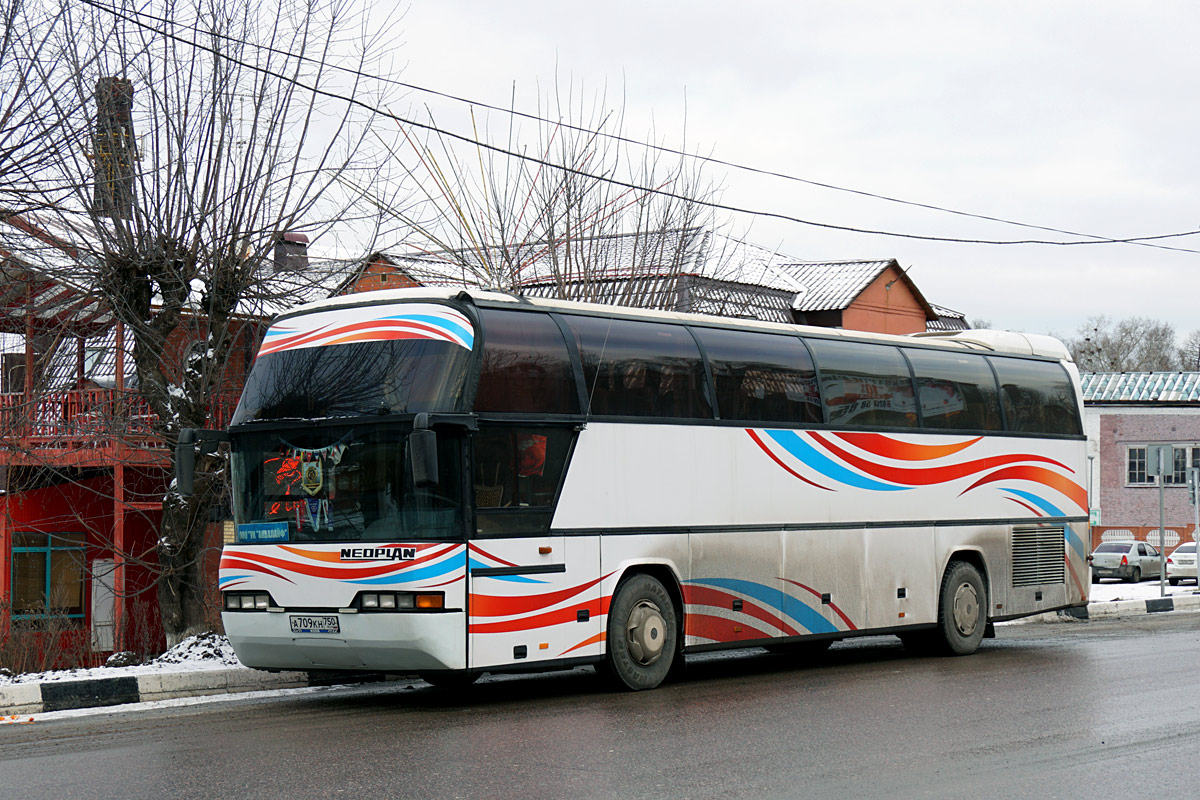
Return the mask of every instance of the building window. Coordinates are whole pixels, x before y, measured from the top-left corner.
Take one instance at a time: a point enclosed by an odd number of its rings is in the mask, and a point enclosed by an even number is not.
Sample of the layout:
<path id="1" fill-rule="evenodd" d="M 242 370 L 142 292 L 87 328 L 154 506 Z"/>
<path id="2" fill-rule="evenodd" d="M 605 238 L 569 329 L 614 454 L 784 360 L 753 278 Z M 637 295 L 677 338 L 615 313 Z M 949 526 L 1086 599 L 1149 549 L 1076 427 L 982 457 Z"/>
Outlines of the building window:
<path id="1" fill-rule="evenodd" d="M 1188 467 L 1200 467 L 1200 446 L 1191 443 L 1173 446 L 1172 471 L 1164 476 L 1164 485 L 1169 486 L 1186 486 Z M 1127 447 L 1127 485 L 1143 485 L 1150 486 L 1157 485 L 1155 477 L 1147 475 L 1147 446 Z"/>
<path id="2" fill-rule="evenodd" d="M 12 553 L 12 614 L 14 619 L 42 618 L 51 616 L 82 619 L 84 615 L 85 553 L 86 535 L 82 533 L 58 533 L 54 534 L 21 532 L 14 534 Z"/>
<path id="3" fill-rule="evenodd" d="M 1178 484 L 1176 485 L 1186 485 L 1189 449 L 1186 447 L 1173 447 L 1173 464 L 1171 474 L 1164 476 L 1166 485 Z"/>
<path id="4" fill-rule="evenodd" d="M 1154 483 L 1147 474 L 1147 449 L 1144 445 L 1139 447 L 1128 447 L 1127 452 L 1127 485 L 1145 485 Z"/>

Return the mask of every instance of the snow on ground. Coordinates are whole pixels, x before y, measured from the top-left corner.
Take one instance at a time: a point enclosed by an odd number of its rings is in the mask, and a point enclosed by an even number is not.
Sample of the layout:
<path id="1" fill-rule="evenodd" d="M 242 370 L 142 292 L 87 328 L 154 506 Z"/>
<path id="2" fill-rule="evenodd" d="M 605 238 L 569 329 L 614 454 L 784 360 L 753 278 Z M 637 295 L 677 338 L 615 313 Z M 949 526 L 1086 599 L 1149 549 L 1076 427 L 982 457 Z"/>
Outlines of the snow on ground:
<path id="1" fill-rule="evenodd" d="M 23 683 L 38 683 L 129 676 L 154 673 L 240 668 L 241 665 L 225 637 L 214 633 L 205 633 L 189 637 L 160 656 L 140 665 L 121 667 L 101 667 L 86 669 L 74 669 L 12 675 L 0 674 L 0 685 Z"/>
<path id="2" fill-rule="evenodd" d="M 1156 579 L 1148 579 L 1136 584 L 1107 580 L 1097 584 L 1092 584 L 1089 597 L 1091 603 L 1127 600 L 1138 600 L 1151 599 L 1160 597 L 1160 581 Z M 1184 595 L 1191 595 L 1197 592 L 1196 584 L 1190 579 L 1178 586 L 1165 585 L 1165 596 Z"/>

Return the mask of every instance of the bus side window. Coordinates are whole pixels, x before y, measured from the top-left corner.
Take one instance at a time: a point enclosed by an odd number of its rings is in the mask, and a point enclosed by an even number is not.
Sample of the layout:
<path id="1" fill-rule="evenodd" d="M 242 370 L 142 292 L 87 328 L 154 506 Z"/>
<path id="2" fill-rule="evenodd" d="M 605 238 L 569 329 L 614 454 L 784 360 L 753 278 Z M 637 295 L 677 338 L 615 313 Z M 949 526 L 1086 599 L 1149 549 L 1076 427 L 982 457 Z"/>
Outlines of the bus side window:
<path id="1" fill-rule="evenodd" d="M 798 337 L 755 332 L 696 327 L 692 329 L 702 343 L 710 364 L 716 389 L 718 411 L 722 419 L 800 424 L 821 423 L 822 415 L 812 360 L 802 341 Z"/>
<path id="2" fill-rule="evenodd" d="M 477 533 L 481 535 L 534 535 L 548 530 L 556 493 L 564 471 L 573 433 L 570 428 L 527 425 L 507 425 L 482 423 L 480 431 L 473 436 L 473 484 Z"/>
<path id="3" fill-rule="evenodd" d="M 1082 431 L 1074 390 L 1065 370 L 1058 362 L 1046 362 L 999 356 L 988 356 L 999 378 L 1007 429 L 1012 432 L 1080 435 Z"/>
<path id="4" fill-rule="evenodd" d="M 483 362 L 473 409 L 484 412 L 549 413 L 574 414 L 579 412 L 574 374 L 561 331 L 548 314 L 481 308 L 480 313 L 484 339 Z"/>
<path id="5" fill-rule="evenodd" d="M 820 374 L 821 393 L 828 412 L 828 422 L 832 425 L 855 427 L 917 427 L 918 420 L 911 373 L 898 348 L 887 345 L 839 340 L 809 339 Z"/>
<path id="6" fill-rule="evenodd" d="M 905 348 L 915 376 L 924 427 L 937 429 L 980 430 L 994 431 L 1003 430 L 999 396 L 995 376 L 983 357 L 977 354 L 912 348 Z"/>
<path id="7" fill-rule="evenodd" d="M 712 419 L 712 411 L 700 352 L 688 329 L 681 325 L 587 316 L 563 315 L 578 344 L 585 378 L 585 394 L 591 403 L 587 413 L 594 415 L 697 419 Z"/>

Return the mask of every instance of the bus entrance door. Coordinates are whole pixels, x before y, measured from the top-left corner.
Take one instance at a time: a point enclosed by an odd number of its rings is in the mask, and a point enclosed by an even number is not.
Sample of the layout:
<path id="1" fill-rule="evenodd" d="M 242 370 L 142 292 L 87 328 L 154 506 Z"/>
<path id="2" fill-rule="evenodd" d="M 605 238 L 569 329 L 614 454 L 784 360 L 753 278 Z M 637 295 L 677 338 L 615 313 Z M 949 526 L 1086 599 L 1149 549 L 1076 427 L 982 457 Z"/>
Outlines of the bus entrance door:
<path id="1" fill-rule="evenodd" d="M 479 540 L 470 543 L 470 579 L 468 659 L 472 670 L 504 665 L 561 660 L 600 655 L 602 644 L 601 590 L 598 536 L 542 536 L 526 538 Z"/>

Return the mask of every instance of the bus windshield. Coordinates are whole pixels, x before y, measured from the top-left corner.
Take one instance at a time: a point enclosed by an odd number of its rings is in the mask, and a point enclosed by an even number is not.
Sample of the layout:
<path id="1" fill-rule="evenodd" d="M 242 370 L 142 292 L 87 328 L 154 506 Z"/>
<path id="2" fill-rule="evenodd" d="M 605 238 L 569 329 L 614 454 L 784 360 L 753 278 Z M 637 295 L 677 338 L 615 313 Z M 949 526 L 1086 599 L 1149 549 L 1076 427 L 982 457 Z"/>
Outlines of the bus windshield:
<path id="1" fill-rule="evenodd" d="M 393 422 L 385 424 L 328 427 L 236 434 L 232 441 L 233 502 L 238 543 L 379 540 L 397 541 L 458 539 L 462 537 L 462 491 L 460 443 L 454 436 L 440 435 L 438 447 L 439 485 L 418 490 L 413 483 L 406 439 L 412 425 Z"/>

